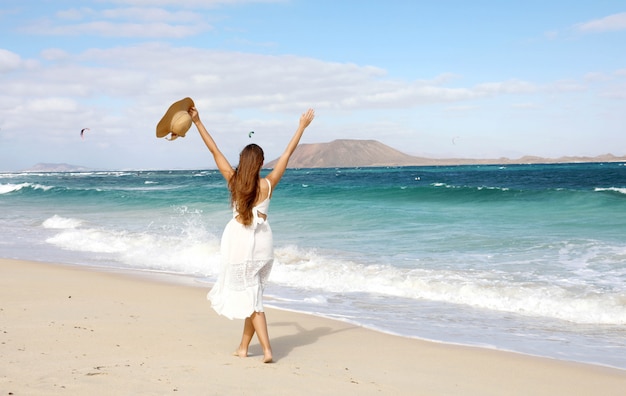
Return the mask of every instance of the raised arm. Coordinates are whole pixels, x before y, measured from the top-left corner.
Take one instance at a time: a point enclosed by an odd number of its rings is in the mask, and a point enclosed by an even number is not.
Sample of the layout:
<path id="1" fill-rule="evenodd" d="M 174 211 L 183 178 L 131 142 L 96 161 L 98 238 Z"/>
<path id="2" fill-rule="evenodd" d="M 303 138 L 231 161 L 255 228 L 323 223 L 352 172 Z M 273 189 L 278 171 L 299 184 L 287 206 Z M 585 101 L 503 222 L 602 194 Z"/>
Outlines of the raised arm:
<path id="1" fill-rule="evenodd" d="M 188 111 L 202 138 L 207 147 L 213 156 L 216 164 L 220 172 L 228 182 L 234 173 L 234 170 L 228 161 L 218 148 L 217 145 L 199 118 L 199 113 L 195 107 L 191 107 Z"/>
<path id="2" fill-rule="evenodd" d="M 279 158 L 273 169 L 266 177 L 271 183 L 274 188 L 277 185 L 281 179 L 287 167 L 289 159 L 295 150 L 305 130 L 313 120 L 315 114 L 313 109 L 309 109 L 302 114 L 299 121 L 299 125 L 295 133 L 291 139 L 282 155 Z"/>

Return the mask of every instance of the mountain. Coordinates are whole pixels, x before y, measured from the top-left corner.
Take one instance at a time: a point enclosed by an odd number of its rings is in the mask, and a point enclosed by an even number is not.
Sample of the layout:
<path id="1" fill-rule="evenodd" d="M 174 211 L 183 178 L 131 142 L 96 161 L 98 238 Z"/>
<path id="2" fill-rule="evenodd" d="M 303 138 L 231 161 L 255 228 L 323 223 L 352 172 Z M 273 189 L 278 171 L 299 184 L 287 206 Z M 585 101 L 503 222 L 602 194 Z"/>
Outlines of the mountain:
<path id="1" fill-rule="evenodd" d="M 298 145 L 289 162 L 290 167 L 305 168 L 332 167 L 355 167 L 413 165 L 418 158 L 410 156 L 374 140 L 356 140 L 340 139 L 327 143 L 305 144 Z M 275 164 L 276 160 L 267 163 L 265 167 L 271 167 Z"/>
<path id="2" fill-rule="evenodd" d="M 562 157 L 555 159 L 531 156 L 527 156 L 517 159 L 502 158 L 494 159 L 465 159 L 461 158 L 441 159 L 435 159 L 408 155 L 375 140 L 361 140 L 340 139 L 327 143 L 301 144 L 296 148 L 289 162 L 289 168 L 364 167 L 391 166 L 422 166 L 445 165 L 496 164 L 564 163 L 585 162 L 617 162 L 626 161 L 626 157 L 618 157 L 608 154 L 596 157 Z M 276 164 L 277 158 L 265 164 L 264 168 L 271 168 Z"/>

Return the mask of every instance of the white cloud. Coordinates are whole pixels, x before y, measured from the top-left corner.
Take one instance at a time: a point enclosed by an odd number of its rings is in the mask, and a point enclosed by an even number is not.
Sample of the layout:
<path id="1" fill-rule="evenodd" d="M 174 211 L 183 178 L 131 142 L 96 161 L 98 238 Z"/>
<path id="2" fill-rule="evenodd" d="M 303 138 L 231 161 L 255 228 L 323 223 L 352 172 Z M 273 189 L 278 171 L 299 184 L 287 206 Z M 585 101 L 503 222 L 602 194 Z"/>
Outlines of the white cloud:
<path id="1" fill-rule="evenodd" d="M 535 103 L 514 103 L 516 104 L 512 104 L 512 107 L 516 109 L 539 109 L 539 106 Z"/>
<path id="2" fill-rule="evenodd" d="M 607 16 L 603 18 L 593 20 L 575 25 L 575 29 L 582 32 L 600 32 L 615 31 L 626 30 L 626 12 L 623 12 Z"/>
<path id="3" fill-rule="evenodd" d="M 180 11 L 170 11 L 164 8 L 150 7 L 128 7 L 120 8 L 98 9 L 83 7 L 58 11 L 54 14 L 61 20 L 74 20 L 95 19 L 99 18 L 104 19 L 140 21 L 148 21 L 153 22 L 157 21 L 176 22 L 191 22 L 201 20 L 200 14 L 193 12 L 184 10 Z"/>
<path id="4" fill-rule="evenodd" d="M 589 72 L 584 75 L 584 80 L 588 82 L 604 82 L 610 80 L 610 76 L 609 76 L 604 73 L 598 72 Z"/>
<path id="5" fill-rule="evenodd" d="M 318 133 L 304 138 L 303 142 L 332 140 L 340 136 L 350 138 L 379 138 L 383 130 L 385 143 L 400 148 L 404 140 L 426 128 L 453 135 L 459 134 L 448 123 L 455 119 L 482 120 L 493 102 L 511 98 L 507 103 L 514 108 L 533 108 L 529 103 L 542 103 L 541 96 L 547 93 L 555 95 L 585 88 L 583 80 L 559 81 L 545 85 L 514 79 L 467 86 L 459 76 L 445 73 L 429 78 L 408 81 L 389 78 L 384 69 L 347 63 L 327 62 L 307 57 L 267 55 L 210 50 L 153 43 L 147 43 L 130 47 L 94 48 L 75 54 L 52 48 L 41 52 L 41 60 L 24 60 L 9 51 L 0 51 L 0 58 L 12 59 L 10 74 L 0 74 L 0 102 L 4 117 L 2 131 L 14 140 L 35 138 L 36 143 L 23 143 L 46 152 L 74 140 L 82 127 L 91 127 L 90 144 L 100 147 L 102 152 L 93 152 L 93 160 L 106 164 L 118 152 L 149 151 L 154 158 L 140 158 L 138 167 L 153 166 L 164 150 L 175 150 L 189 164 L 204 154 L 200 146 L 186 142 L 195 140 L 193 134 L 182 143 L 165 145 L 154 137 L 154 127 L 171 102 L 186 96 L 193 97 L 205 123 L 218 134 L 221 149 L 230 157 L 239 150 L 242 143 L 237 131 L 256 130 L 269 158 L 275 157 L 283 148 L 281 142 L 294 130 L 299 112 L 308 107 L 315 107 L 318 112 Z M 618 90 L 605 93 L 612 99 L 620 99 Z M 414 119 L 416 113 L 423 114 L 419 121 Z M 435 151 L 438 143 L 434 141 L 430 149 Z M 37 65 L 27 69 L 26 64 Z"/>
<path id="6" fill-rule="evenodd" d="M 202 24 L 188 25 L 182 24 L 178 25 L 169 23 L 125 23 L 102 21 L 95 21 L 86 23 L 73 25 L 53 27 L 48 30 L 49 34 L 67 35 L 90 34 L 107 37 L 157 38 L 183 38 L 193 36 L 209 29 L 208 25 Z"/>
<path id="7" fill-rule="evenodd" d="M 74 8 L 66 10 L 56 11 L 55 15 L 59 18 L 67 20 L 80 20 L 88 16 L 96 15 L 96 11 L 90 8 L 83 7 L 81 8 Z"/>
<path id="8" fill-rule="evenodd" d="M 473 111 L 479 108 L 478 106 L 472 105 L 461 105 L 457 106 L 450 106 L 445 108 L 446 113 L 447 112 L 456 113 L 465 113 Z"/>
<path id="9" fill-rule="evenodd" d="M 478 84 L 475 88 L 477 92 L 483 95 L 508 94 L 524 94 L 536 92 L 539 89 L 536 85 L 528 82 L 517 80 L 507 80 L 509 81 L 498 82 L 494 82 Z"/>
<path id="10" fill-rule="evenodd" d="M 605 90 L 605 91 L 600 94 L 600 96 L 611 99 L 615 99 L 622 100 L 626 99 L 626 83 L 622 83 L 624 84 L 618 84 L 612 85 Z"/>
<path id="11" fill-rule="evenodd" d="M 138 21 L 144 21 L 157 22 L 155 21 L 175 23 L 176 22 L 182 23 L 189 22 L 197 22 L 201 19 L 198 13 L 186 11 L 181 11 L 171 12 L 163 8 L 145 7 L 133 7 L 129 8 L 120 8 L 103 10 L 100 15 L 107 19 L 116 19 Z"/>
<path id="12" fill-rule="evenodd" d="M 157 38 L 183 38 L 197 35 L 213 28 L 198 14 L 188 11 L 170 11 L 162 8 L 148 7 L 144 8 L 136 7 L 99 10 L 84 8 L 61 11 L 56 14 L 58 20 L 45 19 L 36 21 L 23 29 L 28 32 L 36 34 L 73 36 L 92 35 L 106 37 Z"/>
<path id="13" fill-rule="evenodd" d="M 179 0 L 110 0 L 111 3 L 128 5 L 143 6 L 162 6 L 205 7 L 210 8 L 225 5 L 261 3 L 279 3 L 289 1 L 287 0 L 187 0 L 183 2 Z"/>
<path id="14" fill-rule="evenodd" d="M 21 58 L 19 55 L 7 50 L 0 48 L 0 73 L 4 73 L 18 69 L 23 63 Z"/>
<path id="15" fill-rule="evenodd" d="M 549 40 L 554 40 L 558 38 L 559 36 L 559 32 L 555 30 L 551 30 L 553 31 L 548 31 L 544 32 L 544 37 Z"/>
<path id="16" fill-rule="evenodd" d="M 66 113 L 70 113 L 75 112 L 78 108 L 77 102 L 72 99 L 65 98 L 61 97 L 50 97 L 48 98 L 36 99 L 31 101 L 27 103 L 27 106 L 25 106 L 25 110 L 29 112 L 37 112 L 60 113 L 58 112 Z"/>
<path id="17" fill-rule="evenodd" d="M 214 112 L 229 114 L 247 109 L 269 112 L 296 112 L 313 104 L 320 109 L 345 110 L 386 109 L 390 108 L 405 109 L 440 103 L 456 103 L 460 106 L 471 105 L 471 100 L 506 95 L 526 95 L 540 92 L 546 88 L 526 81 L 512 80 L 480 84 L 470 87 L 452 85 L 458 77 L 450 74 L 443 74 L 429 80 L 407 81 L 388 79 L 384 70 L 373 67 L 363 67 L 347 63 L 325 62 L 310 58 L 237 53 L 191 48 L 179 48 L 161 44 L 145 44 L 137 46 L 87 50 L 75 56 L 52 48 L 42 52 L 42 57 L 51 63 L 32 71 L 22 70 L 18 78 L 0 79 L 4 94 L 27 100 L 52 97 L 79 97 L 85 102 L 80 107 L 102 108 L 116 114 L 119 100 L 125 107 L 138 108 L 146 116 L 154 118 L 166 103 L 187 96 L 199 99 Z M 557 82 L 548 89 L 555 91 L 579 90 L 583 88 L 578 82 Z M 11 60 L 14 68 L 19 66 L 19 57 L 12 53 Z"/>
<path id="18" fill-rule="evenodd" d="M 41 52 L 41 55 L 42 59 L 49 61 L 58 61 L 71 58 L 71 55 L 67 52 L 61 49 L 53 48 L 49 48 L 51 49 L 46 49 Z"/>
<path id="19" fill-rule="evenodd" d="M 559 80 L 550 84 L 546 87 L 549 91 L 557 93 L 561 93 L 576 92 L 585 91 L 587 88 L 587 86 L 575 80 Z"/>

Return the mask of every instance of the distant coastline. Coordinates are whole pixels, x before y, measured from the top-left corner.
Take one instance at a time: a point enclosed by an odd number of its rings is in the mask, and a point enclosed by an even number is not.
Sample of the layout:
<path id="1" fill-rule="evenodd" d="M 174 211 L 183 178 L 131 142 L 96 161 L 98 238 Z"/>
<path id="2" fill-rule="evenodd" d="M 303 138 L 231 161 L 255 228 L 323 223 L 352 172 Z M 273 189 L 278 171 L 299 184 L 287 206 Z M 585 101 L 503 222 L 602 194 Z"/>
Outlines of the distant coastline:
<path id="1" fill-rule="evenodd" d="M 38 163 L 27 169 L 22 170 L 21 172 L 83 172 L 93 170 L 83 166 L 74 165 L 63 163 Z"/>
<path id="2" fill-rule="evenodd" d="M 340 139 L 328 143 L 302 144 L 297 147 L 289 162 L 289 168 L 360 167 L 397 166 L 440 166 L 463 165 L 497 165 L 575 163 L 604 162 L 626 162 L 626 156 L 618 157 L 611 154 L 607 154 L 594 157 L 578 156 L 567 156 L 556 158 L 548 158 L 528 155 L 517 159 L 512 159 L 504 157 L 492 159 L 453 158 L 441 159 L 413 156 L 406 154 L 375 140 L 358 140 Z M 266 169 L 275 166 L 277 158 L 265 164 Z"/>
<path id="3" fill-rule="evenodd" d="M 375 140 L 361 140 L 340 139 L 325 143 L 301 144 L 297 147 L 289 162 L 289 168 L 339 168 L 400 166 L 443 166 L 466 165 L 498 165 L 531 164 L 581 163 L 602 162 L 626 162 L 626 156 L 616 156 L 612 154 L 606 154 L 593 157 L 583 156 L 565 156 L 557 158 L 550 158 L 527 155 L 516 159 L 512 159 L 504 157 L 489 159 L 455 158 L 431 158 L 415 156 L 411 156 Z M 94 169 L 82 166 L 63 163 L 39 163 L 20 172 L 83 172 L 94 171 Z M 264 165 L 264 168 L 272 168 L 278 159 L 274 159 Z"/>

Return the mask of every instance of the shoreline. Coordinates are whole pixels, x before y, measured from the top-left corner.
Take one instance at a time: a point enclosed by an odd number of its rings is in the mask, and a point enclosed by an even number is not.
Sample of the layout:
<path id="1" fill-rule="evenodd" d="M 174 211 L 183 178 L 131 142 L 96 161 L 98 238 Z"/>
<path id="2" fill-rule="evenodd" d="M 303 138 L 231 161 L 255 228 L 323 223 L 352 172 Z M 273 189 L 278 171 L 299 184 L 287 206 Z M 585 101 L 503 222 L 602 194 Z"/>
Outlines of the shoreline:
<path id="1" fill-rule="evenodd" d="M 275 297 L 267 293 L 264 298 L 264 305 L 266 309 L 289 312 L 299 315 L 307 315 L 358 327 L 381 334 L 425 342 L 454 346 L 478 348 L 517 354 L 532 357 L 548 359 L 557 361 L 575 363 L 626 371 L 625 367 L 590 360 L 576 359 L 564 357 L 560 358 L 549 354 L 526 352 L 522 350 L 510 349 L 492 344 L 480 343 L 462 342 L 404 334 L 354 321 L 339 318 L 319 312 L 312 312 L 284 307 L 273 304 Z M 203 281 L 190 274 L 148 269 L 136 269 L 124 267 L 119 267 L 75 264 L 69 263 L 57 263 L 20 258 L 14 260 L 38 263 L 48 265 L 59 265 L 79 269 L 83 269 L 135 278 L 145 281 L 164 283 L 203 289 L 208 292 L 213 283 L 208 281 Z M 0 257 L 0 261 L 4 259 Z"/>
<path id="2" fill-rule="evenodd" d="M 582 364 L 620 370 L 626 372 L 626 368 L 597 362 L 554 357 L 544 353 L 544 355 L 504 348 L 488 344 L 476 344 L 442 340 L 402 334 L 368 325 L 322 314 L 277 306 L 272 304 L 274 297 L 266 295 L 264 299 L 264 305 L 267 310 L 289 312 L 298 315 L 306 315 L 361 328 L 381 334 L 423 342 L 462 347 L 477 348 L 516 354 L 531 357 L 553 360 L 559 362 Z M 102 266 L 61 263 L 55 263 L 24 259 L 15 259 L 19 261 L 30 261 L 41 264 L 66 266 L 71 268 L 82 269 L 98 272 L 116 274 L 121 276 L 135 278 L 142 281 L 163 283 L 202 289 L 208 292 L 213 283 L 209 282 L 202 282 L 192 275 L 158 270 L 136 269 L 120 267 Z M 211 308 L 210 313 L 215 313 Z"/>
<path id="3" fill-rule="evenodd" d="M 251 346 L 251 357 L 244 359 L 231 356 L 241 334 L 242 321 L 230 321 L 214 313 L 205 297 L 208 288 L 164 280 L 159 277 L 114 270 L 105 271 L 89 267 L 7 259 L 0 259 L 0 356 L 7 364 L 0 368 L 0 392 L 31 395 L 80 394 L 106 389 L 111 394 L 162 394 L 179 391 L 183 394 L 299 394 L 375 394 L 550 395 L 558 394 L 619 395 L 626 387 L 626 371 L 615 368 L 539 357 L 493 349 L 434 342 L 393 335 L 310 314 L 267 308 L 268 325 L 276 362 L 272 364 L 261 364 L 262 353 L 255 337 Z"/>
<path id="4" fill-rule="evenodd" d="M 273 306 L 270 299 L 264 301 L 264 306 L 273 310 L 285 311 L 300 315 L 307 315 L 363 328 L 367 330 L 386 335 L 414 340 L 421 342 L 439 344 L 449 346 L 475 348 L 489 350 L 497 352 L 502 352 L 543 359 L 553 360 L 557 362 L 573 363 L 606 368 L 622 371 L 626 374 L 626 368 L 611 365 L 597 362 L 553 357 L 548 355 L 533 354 L 533 353 L 498 347 L 494 345 L 482 344 L 474 344 L 433 339 L 417 336 L 406 335 L 374 327 L 352 322 L 348 320 L 342 320 L 321 314 Z"/>

